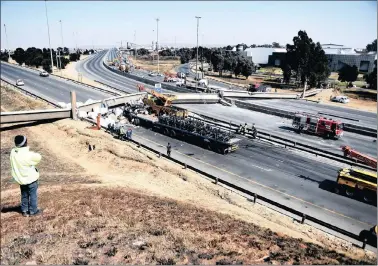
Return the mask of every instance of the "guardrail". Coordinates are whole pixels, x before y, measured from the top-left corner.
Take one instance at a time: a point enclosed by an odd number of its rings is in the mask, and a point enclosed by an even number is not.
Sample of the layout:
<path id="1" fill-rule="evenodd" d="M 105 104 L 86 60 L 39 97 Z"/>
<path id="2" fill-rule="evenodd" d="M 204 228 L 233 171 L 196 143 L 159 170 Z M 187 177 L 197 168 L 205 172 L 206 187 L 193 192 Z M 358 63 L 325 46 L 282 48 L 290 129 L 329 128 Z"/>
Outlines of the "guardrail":
<path id="1" fill-rule="evenodd" d="M 103 61 L 103 65 L 109 70 L 117 74 L 122 75 L 128 78 L 147 84 L 153 86 L 157 83 L 161 83 L 162 88 L 166 90 L 178 92 L 187 92 L 188 90 L 180 88 L 180 87 L 170 85 L 163 82 L 160 82 L 149 79 L 144 78 L 134 75 L 130 73 L 122 72 L 109 66 L 104 62 Z"/>
<path id="2" fill-rule="evenodd" d="M 226 97 L 223 99 L 229 102 L 229 103 L 234 104 L 238 107 L 241 108 L 269 114 L 289 119 L 293 119 L 295 112 L 286 111 L 279 109 L 260 105 L 234 99 L 231 99 Z M 359 134 L 373 137 L 377 138 L 377 129 L 366 127 L 360 126 L 353 124 L 347 123 L 343 123 L 344 125 L 344 130 L 346 131 L 353 132 Z"/>
<path id="3" fill-rule="evenodd" d="M 296 210 L 285 205 L 272 200 L 265 197 L 257 193 L 248 190 L 222 179 L 215 176 L 199 169 L 194 165 L 188 164 L 176 159 L 171 156 L 169 157 L 148 145 L 142 143 L 131 139 L 130 141 L 138 145 L 138 147 L 142 147 L 156 154 L 183 166 L 184 168 L 188 168 L 215 181 L 216 184 L 220 183 L 241 193 L 248 196 L 253 197 L 253 202 L 255 203 L 260 200 L 286 211 L 297 216 L 301 219 L 301 225 L 307 220 L 348 237 L 357 241 L 362 242 L 361 248 L 365 249 L 366 245 L 367 239 L 361 239 L 360 236 L 338 227 L 312 216 L 300 211 Z M 91 123 L 95 123 L 95 121 L 91 119 L 85 118 L 85 120 Z M 106 127 L 102 126 L 100 127 L 107 129 Z"/>
<path id="4" fill-rule="evenodd" d="M 317 148 L 309 145 L 294 141 L 272 134 L 269 132 L 259 129 L 257 135 L 260 139 L 264 139 L 281 145 L 303 151 L 322 157 L 333 160 L 350 165 L 374 171 L 377 170 L 365 165 L 360 163 L 356 160 L 354 160 L 348 157 L 344 157 L 343 155 L 328 151 Z M 211 122 L 228 130 L 230 129 L 234 131 L 239 128 L 239 125 L 230 121 L 225 121 L 201 114 L 195 114 L 204 118 L 206 122 Z M 251 137 L 251 133 L 246 133 L 247 136 Z"/>
<path id="5" fill-rule="evenodd" d="M 13 89 L 17 90 L 26 95 L 29 96 L 33 97 L 33 98 L 41 100 L 47 103 L 52 106 L 60 108 L 60 106 L 56 103 L 47 99 L 46 98 L 46 97 L 32 93 L 20 87 L 16 86 L 13 84 L 7 81 L 2 78 L 1 77 L 1 81 L 7 84 L 7 86 L 11 86 Z"/>
<path id="6" fill-rule="evenodd" d="M 115 89 L 120 92 L 122 93 L 118 93 L 101 88 L 91 85 L 72 79 L 58 75 L 51 73 L 49 75 L 66 80 L 70 81 L 76 84 L 94 89 L 102 92 L 107 93 L 114 96 L 119 96 L 123 94 L 124 92 L 118 89 Z M 28 66 L 22 67 L 16 64 L 13 64 L 6 62 L 3 63 L 23 69 L 24 68 L 26 68 L 34 72 L 38 72 L 40 71 L 36 69 Z"/>

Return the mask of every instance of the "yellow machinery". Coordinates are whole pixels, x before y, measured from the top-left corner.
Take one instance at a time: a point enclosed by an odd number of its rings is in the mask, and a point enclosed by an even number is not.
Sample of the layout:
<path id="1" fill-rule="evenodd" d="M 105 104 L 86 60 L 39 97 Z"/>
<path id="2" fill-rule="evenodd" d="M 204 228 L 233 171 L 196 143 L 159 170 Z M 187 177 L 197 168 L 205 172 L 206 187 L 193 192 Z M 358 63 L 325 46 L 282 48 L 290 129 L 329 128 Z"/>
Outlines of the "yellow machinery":
<path id="1" fill-rule="evenodd" d="M 361 195 L 364 201 L 369 202 L 376 201 L 377 195 L 377 174 L 378 173 L 364 170 L 344 168 L 345 169 L 340 169 L 338 175 L 337 180 L 336 193 L 345 194 L 350 197 L 358 196 Z"/>
<path id="2" fill-rule="evenodd" d="M 149 90 L 148 93 L 147 97 L 143 100 L 143 103 L 149 106 L 152 110 L 152 112 L 159 116 L 163 114 L 178 116 L 183 117 L 187 117 L 189 112 L 185 109 L 180 108 L 172 106 L 172 101 L 177 98 L 175 97 L 177 96 L 168 96 L 157 92 L 153 90 Z"/>

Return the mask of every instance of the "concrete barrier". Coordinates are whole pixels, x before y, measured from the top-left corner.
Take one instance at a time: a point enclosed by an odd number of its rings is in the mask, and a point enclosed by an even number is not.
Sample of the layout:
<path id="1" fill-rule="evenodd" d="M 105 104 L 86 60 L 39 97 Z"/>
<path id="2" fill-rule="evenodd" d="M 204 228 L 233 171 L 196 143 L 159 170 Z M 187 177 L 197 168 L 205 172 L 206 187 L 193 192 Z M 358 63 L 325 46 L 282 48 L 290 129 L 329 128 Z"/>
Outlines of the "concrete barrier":
<path id="1" fill-rule="evenodd" d="M 1 112 L 1 124 L 13 123 L 24 122 L 36 121 L 47 120 L 55 120 L 68 118 L 72 117 L 71 114 L 71 108 L 65 108 L 67 109 L 62 109 L 40 110 L 27 111 L 7 112 Z"/>
<path id="2" fill-rule="evenodd" d="M 103 61 L 103 65 L 109 70 L 117 74 L 122 75 L 128 78 L 153 86 L 157 83 L 159 83 L 159 82 L 149 79 L 144 78 L 134 75 L 130 73 L 122 72 L 109 66 L 104 62 Z M 163 89 L 176 92 L 187 92 L 188 90 L 184 88 L 180 87 L 179 87 L 161 82 L 161 85 Z"/>
<path id="3" fill-rule="evenodd" d="M 105 103 L 109 108 L 113 108 L 115 107 L 124 105 L 125 103 L 138 101 L 144 98 L 147 93 L 148 92 L 141 92 L 139 93 L 131 94 L 115 97 L 108 98 L 104 100 L 95 101 L 95 102 L 84 105 L 81 106 L 77 108 L 80 111 L 84 111 L 89 112 L 93 110 L 95 108 L 100 108 L 102 103 Z"/>
<path id="4" fill-rule="evenodd" d="M 293 119 L 295 112 L 283 111 L 285 110 L 258 105 L 240 100 L 235 99 L 231 99 L 229 96 L 228 98 L 224 98 L 224 100 L 231 104 L 233 104 L 240 108 L 246 109 L 250 110 L 269 114 L 290 119 Z M 358 134 L 377 138 L 377 129 L 366 127 L 348 123 L 344 123 L 344 130 L 348 132 L 352 132 Z"/>
<path id="5" fill-rule="evenodd" d="M 174 104 L 190 104 L 207 103 L 205 104 L 214 103 L 219 103 L 220 101 L 220 97 L 216 94 L 202 94 L 190 93 L 187 93 L 183 94 L 175 94 L 176 98 L 176 99 L 171 102 Z"/>

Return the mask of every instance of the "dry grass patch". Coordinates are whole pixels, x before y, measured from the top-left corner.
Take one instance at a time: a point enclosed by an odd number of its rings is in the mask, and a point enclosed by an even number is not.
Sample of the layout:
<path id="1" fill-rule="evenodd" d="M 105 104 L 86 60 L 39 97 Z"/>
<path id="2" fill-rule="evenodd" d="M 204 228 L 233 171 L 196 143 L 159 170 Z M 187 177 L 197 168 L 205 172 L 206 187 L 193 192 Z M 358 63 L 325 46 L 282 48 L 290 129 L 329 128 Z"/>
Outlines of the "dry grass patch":
<path id="1" fill-rule="evenodd" d="M 1 250 L 2 264 L 23 264 L 27 262 L 36 262 L 40 264 L 207 264 L 258 264 L 262 263 L 285 264 L 374 264 L 373 260 L 367 258 L 355 260 L 317 245 L 281 235 L 246 222 L 234 219 L 230 216 L 217 213 L 174 201 L 140 194 L 124 188 L 92 188 L 87 187 L 62 188 L 51 191 L 44 190 L 40 195 L 40 203 L 46 208 L 43 216 L 27 218 L 17 215 L 9 215 L 2 219 L 1 238 Z M 18 204 L 18 197 L 11 196 L 3 199 L 2 204 L 7 207 Z"/>

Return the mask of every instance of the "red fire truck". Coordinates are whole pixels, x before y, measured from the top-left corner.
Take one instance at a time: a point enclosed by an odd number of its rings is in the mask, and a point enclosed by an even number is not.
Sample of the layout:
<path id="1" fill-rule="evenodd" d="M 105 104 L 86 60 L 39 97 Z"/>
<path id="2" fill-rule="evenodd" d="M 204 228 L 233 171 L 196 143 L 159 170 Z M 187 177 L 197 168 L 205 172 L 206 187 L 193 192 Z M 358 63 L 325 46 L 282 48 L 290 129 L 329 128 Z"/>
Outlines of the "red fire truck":
<path id="1" fill-rule="evenodd" d="M 293 119 L 293 127 L 297 129 L 299 133 L 304 132 L 321 136 L 329 138 L 339 139 L 343 134 L 343 123 L 339 121 L 312 114 L 302 113 L 296 113 Z"/>

